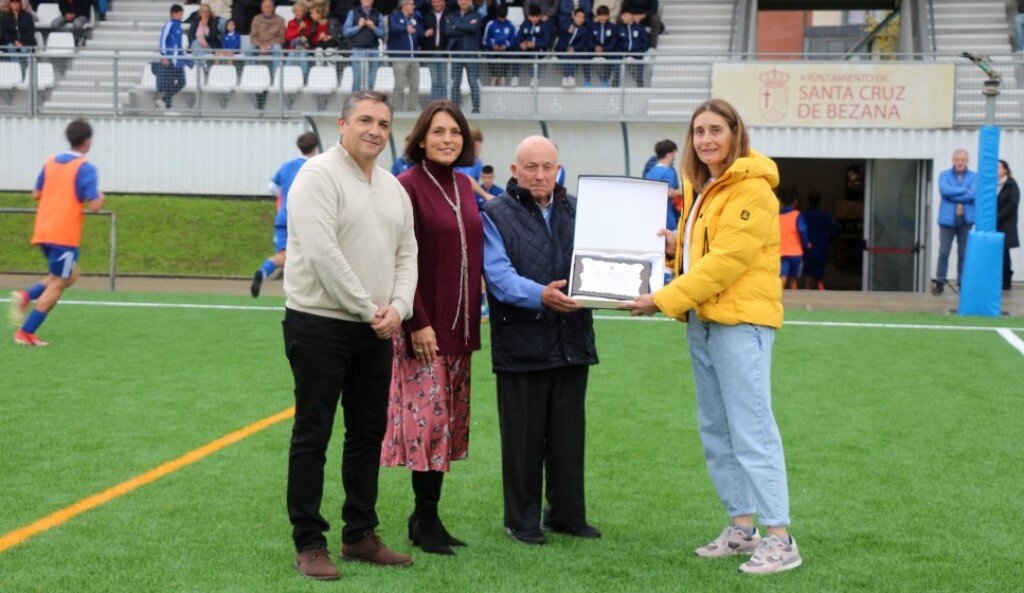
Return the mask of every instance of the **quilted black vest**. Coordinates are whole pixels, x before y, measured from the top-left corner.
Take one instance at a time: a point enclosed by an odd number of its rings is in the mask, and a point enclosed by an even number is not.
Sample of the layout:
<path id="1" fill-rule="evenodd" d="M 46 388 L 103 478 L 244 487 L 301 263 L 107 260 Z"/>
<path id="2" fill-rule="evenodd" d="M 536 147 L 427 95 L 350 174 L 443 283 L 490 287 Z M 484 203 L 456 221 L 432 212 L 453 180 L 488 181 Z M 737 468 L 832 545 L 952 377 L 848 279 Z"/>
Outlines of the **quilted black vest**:
<path id="1" fill-rule="evenodd" d="M 591 310 L 583 309 L 570 314 L 560 314 L 545 308 L 538 310 L 522 308 L 500 302 L 488 289 L 490 317 L 492 363 L 494 372 L 516 372 L 545 370 L 565 366 L 594 364 L 598 363 Z M 551 228 L 549 232 L 540 209 L 528 191 L 510 182 L 505 193 L 486 203 L 483 208 L 502 236 L 509 259 L 518 274 L 544 285 L 569 277 L 574 235 L 576 199 L 559 186 L 556 191 L 550 216 Z"/>
<path id="2" fill-rule="evenodd" d="M 349 39 L 349 43 L 352 48 L 367 49 L 377 49 L 379 44 L 379 39 L 375 33 L 368 28 L 362 27 L 354 36 Z M 380 13 L 373 9 L 367 14 L 360 5 L 353 9 L 355 13 L 353 17 L 353 25 L 358 23 L 359 18 L 368 18 L 375 23 L 379 22 Z"/>

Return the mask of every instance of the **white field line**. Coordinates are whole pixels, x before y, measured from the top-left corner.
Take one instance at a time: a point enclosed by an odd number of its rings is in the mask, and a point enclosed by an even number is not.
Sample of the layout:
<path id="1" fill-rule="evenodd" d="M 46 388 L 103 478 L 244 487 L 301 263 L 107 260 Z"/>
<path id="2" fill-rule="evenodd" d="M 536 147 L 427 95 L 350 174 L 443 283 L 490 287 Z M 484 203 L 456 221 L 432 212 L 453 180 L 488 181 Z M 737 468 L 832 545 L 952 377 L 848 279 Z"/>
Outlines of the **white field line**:
<path id="1" fill-rule="evenodd" d="M 1024 355 L 1024 341 L 1009 329 L 1005 328 L 1000 328 L 998 332 L 1010 345 L 1023 355 Z"/>
<path id="2" fill-rule="evenodd" d="M 1024 355 L 1024 342 L 1012 332 L 1016 328 L 975 326 L 872 323 L 812 321 L 787 321 L 784 325 L 797 326 L 823 327 L 868 328 L 893 329 L 932 330 L 979 331 L 996 331 L 1013 347 Z M 178 309 L 244 311 L 282 312 L 284 307 L 231 305 L 215 305 L 188 303 L 167 303 L 61 300 L 60 305 L 85 306 L 101 306 L 135 308 Z M 594 319 L 613 321 L 639 321 L 668 322 L 673 320 L 663 317 L 639 317 L 595 315 Z M 10 298 L 0 298 L 0 302 L 9 302 Z"/>

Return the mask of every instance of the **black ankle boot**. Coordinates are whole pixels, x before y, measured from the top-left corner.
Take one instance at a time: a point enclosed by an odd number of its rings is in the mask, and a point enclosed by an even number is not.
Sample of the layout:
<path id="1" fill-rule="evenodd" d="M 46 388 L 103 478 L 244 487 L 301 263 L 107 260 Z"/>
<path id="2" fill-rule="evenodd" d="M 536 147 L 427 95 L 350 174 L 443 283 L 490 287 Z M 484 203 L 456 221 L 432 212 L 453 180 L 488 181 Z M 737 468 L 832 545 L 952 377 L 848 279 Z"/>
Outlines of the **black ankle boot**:
<path id="1" fill-rule="evenodd" d="M 437 513 L 436 509 L 417 509 L 413 517 L 410 517 L 410 538 L 414 546 L 419 546 L 424 552 L 442 555 L 454 555 L 454 552 L 446 541 L 446 534 Z"/>

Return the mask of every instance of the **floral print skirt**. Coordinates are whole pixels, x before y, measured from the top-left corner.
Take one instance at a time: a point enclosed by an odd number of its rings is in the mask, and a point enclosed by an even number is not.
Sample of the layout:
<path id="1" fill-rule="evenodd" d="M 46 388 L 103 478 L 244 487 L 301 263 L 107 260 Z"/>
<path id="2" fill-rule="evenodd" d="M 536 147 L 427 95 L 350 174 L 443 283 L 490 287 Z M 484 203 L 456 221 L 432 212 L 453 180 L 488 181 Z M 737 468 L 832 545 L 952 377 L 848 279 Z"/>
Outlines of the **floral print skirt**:
<path id="1" fill-rule="evenodd" d="M 403 331 L 397 331 L 393 339 L 394 355 L 388 413 L 388 425 L 382 446 L 381 465 L 391 467 L 403 466 L 415 471 L 449 471 L 451 461 L 468 458 L 470 381 L 471 354 L 439 356 L 429 365 L 407 355 L 406 338 Z"/>

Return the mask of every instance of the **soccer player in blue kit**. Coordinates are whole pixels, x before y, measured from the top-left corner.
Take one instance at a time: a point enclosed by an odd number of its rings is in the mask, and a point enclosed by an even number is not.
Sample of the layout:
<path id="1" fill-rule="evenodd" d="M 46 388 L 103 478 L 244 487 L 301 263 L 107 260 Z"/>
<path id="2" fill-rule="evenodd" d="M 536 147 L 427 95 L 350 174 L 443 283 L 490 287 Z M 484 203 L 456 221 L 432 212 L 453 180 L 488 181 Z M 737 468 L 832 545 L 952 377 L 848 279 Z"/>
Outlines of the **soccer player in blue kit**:
<path id="1" fill-rule="evenodd" d="M 286 258 L 286 248 L 288 235 L 287 228 L 287 208 L 288 192 L 298 172 L 308 159 L 319 154 L 319 140 L 314 132 L 306 132 L 298 137 L 296 144 L 303 156 L 284 162 L 270 182 L 268 188 L 272 194 L 277 195 L 277 212 L 274 222 L 274 255 L 267 259 L 255 273 L 251 285 L 251 294 L 254 298 L 259 296 L 263 282 L 279 268 L 284 266 Z"/>

